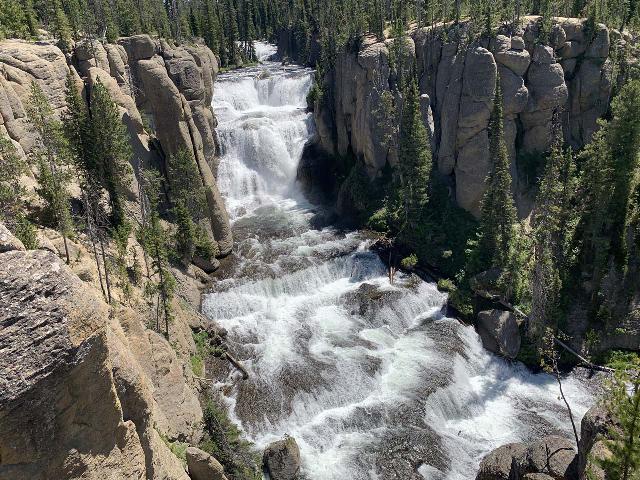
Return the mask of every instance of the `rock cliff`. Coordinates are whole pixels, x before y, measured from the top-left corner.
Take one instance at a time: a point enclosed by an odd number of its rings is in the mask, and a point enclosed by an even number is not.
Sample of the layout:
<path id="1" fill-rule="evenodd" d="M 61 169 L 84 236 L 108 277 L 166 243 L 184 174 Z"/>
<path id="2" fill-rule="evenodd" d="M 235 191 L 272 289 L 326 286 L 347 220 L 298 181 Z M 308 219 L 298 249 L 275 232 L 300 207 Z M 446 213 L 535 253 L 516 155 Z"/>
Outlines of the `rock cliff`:
<path id="1" fill-rule="evenodd" d="M 192 341 L 188 325 L 177 320 L 171 329 L 178 347 L 172 348 L 164 338 L 142 325 L 148 316 L 129 307 L 110 308 L 90 283 L 83 282 L 56 254 L 46 250 L 27 251 L 13 241 L 14 246 L 0 255 L 0 369 L 3 373 L 0 382 L 0 480 L 69 478 L 168 479 L 189 480 L 181 461 L 169 450 L 168 441 L 197 442 L 201 429 L 202 413 L 190 373 L 184 374 L 184 361 L 180 355 L 182 348 L 189 348 L 184 338 Z M 90 256 L 75 245 L 80 251 L 79 258 Z M 82 270 L 82 262 L 78 261 L 73 269 Z"/>
<path id="2" fill-rule="evenodd" d="M 217 59 L 209 49 L 203 45 L 177 46 L 143 35 L 121 38 L 118 44 L 103 44 L 97 41 L 84 41 L 77 44 L 68 58 L 57 47 L 45 42 L 34 43 L 18 40 L 7 40 L 0 42 L 0 132 L 8 134 L 22 155 L 27 155 L 35 143 L 35 134 L 29 125 L 26 112 L 30 83 L 36 81 L 41 87 L 57 114 L 63 113 L 65 106 L 65 85 L 69 72 L 75 77 L 79 88 L 83 88 L 87 101 L 91 100 L 91 88 L 99 80 L 105 85 L 120 108 L 123 122 L 127 125 L 135 155 L 132 161 L 133 172 L 139 173 L 141 165 L 158 164 L 165 165 L 178 150 L 185 149 L 194 155 L 206 193 L 210 218 L 208 229 L 222 256 L 230 252 L 233 241 L 227 213 L 216 182 L 218 146 L 215 132 L 216 122 L 211 105 L 213 86 L 218 70 Z M 132 194 L 138 189 L 133 181 Z"/>
<path id="3" fill-rule="evenodd" d="M 203 383 L 192 373 L 191 358 L 198 353 L 192 333 L 204 329 L 206 320 L 198 313 L 201 290 L 208 276 L 195 266 L 173 272 L 178 281 L 168 339 L 153 329 L 155 308 L 145 295 L 140 281 L 126 294 L 115 281 L 111 286 L 114 302 L 108 306 L 100 292 L 101 283 L 88 236 L 81 232 L 67 242 L 71 259 L 68 266 L 60 259 L 65 252 L 62 237 L 52 229 L 38 228 L 39 250 L 28 250 L 0 223 L 0 480 L 88 478 L 101 479 L 189 480 L 186 459 L 176 456 L 175 446 L 198 445 L 203 438 L 203 411 L 200 403 Z M 154 165 L 166 174 L 171 156 L 183 148 L 193 153 L 207 197 L 209 217 L 206 227 L 221 256 L 230 253 L 233 241 L 228 218 L 216 181 L 218 146 L 215 132 L 216 120 L 211 107 L 213 86 L 218 70 L 216 56 L 201 44 L 177 46 L 142 35 L 120 39 L 118 44 L 79 42 L 67 56 L 49 42 L 0 41 L 0 133 L 9 137 L 20 155 L 29 156 L 38 138 L 25 113 L 32 81 L 38 82 L 58 116 L 65 111 L 66 80 L 71 74 L 87 102 L 97 81 L 105 85 L 119 109 L 122 121 L 127 127 L 135 156 L 130 162 L 134 174 L 125 208 L 129 217 L 140 219 L 138 180 L 141 167 Z M 27 175 L 21 180 L 28 190 L 25 200 L 32 206 L 37 181 Z M 141 260 L 145 255 L 133 235 L 125 248 Z M 113 256 L 112 246 L 106 245 L 107 257 Z M 71 195 L 78 198 L 77 188 L 72 186 Z"/>
<path id="4" fill-rule="evenodd" d="M 583 147 L 597 128 L 597 120 L 607 112 L 612 89 L 620 72 L 611 58 L 625 51 L 628 58 L 635 58 L 631 37 L 601 25 L 590 28 L 585 19 L 555 18 L 548 41 L 540 42 L 538 17 L 525 17 L 519 33 L 510 36 L 498 34 L 494 39 L 469 40 L 468 24 L 412 30 L 403 50 L 409 61 L 416 65 L 425 123 L 432 133 L 434 161 L 442 175 L 448 178 L 460 206 L 477 216 L 489 169 L 487 128 L 497 79 L 501 82 L 504 95 L 505 137 L 511 159 L 516 200 L 521 217 L 531 210 L 532 200 L 528 187 L 536 180 L 522 159 L 545 152 L 550 145 L 553 112 L 561 112 L 561 123 L 566 141 L 575 148 Z M 381 42 L 366 37 L 358 50 L 339 54 L 334 69 L 325 76 L 323 100 L 315 111 L 318 133 L 317 143 L 332 155 L 345 156 L 350 152 L 363 161 L 370 178 L 376 178 L 388 161 L 392 166 L 398 157 L 395 150 L 382 143 L 378 110 L 382 94 L 393 81 L 390 65 L 391 40 Z"/>

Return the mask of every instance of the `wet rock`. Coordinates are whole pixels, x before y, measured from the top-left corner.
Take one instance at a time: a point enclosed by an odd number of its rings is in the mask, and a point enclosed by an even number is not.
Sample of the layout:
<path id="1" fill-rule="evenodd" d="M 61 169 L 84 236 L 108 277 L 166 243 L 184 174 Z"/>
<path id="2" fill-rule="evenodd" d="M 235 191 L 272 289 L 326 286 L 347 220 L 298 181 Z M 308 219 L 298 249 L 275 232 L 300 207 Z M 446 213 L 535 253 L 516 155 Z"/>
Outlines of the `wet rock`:
<path id="1" fill-rule="evenodd" d="M 282 440 L 277 441 L 270 444 L 266 447 L 263 457 L 263 465 L 272 480 L 295 480 L 299 478 L 300 464 L 300 454 L 298 445 L 293 437 L 287 437 Z"/>
<path id="2" fill-rule="evenodd" d="M 186 457 L 189 474 L 192 480 L 227 480 L 227 478 L 224 474 L 224 468 L 213 456 L 195 447 L 188 447 L 186 451 Z"/>
<path id="3" fill-rule="evenodd" d="M 480 464 L 479 471 L 475 480 L 509 480 L 513 479 L 521 464 L 525 463 L 527 447 L 521 443 L 510 443 L 497 448 L 484 457 Z"/>
<path id="4" fill-rule="evenodd" d="M 5 224 L 0 223 L 0 253 L 12 251 L 25 251 L 25 248 L 22 242 L 11 233 L 4 225 Z"/>
<path id="5" fill-rule="evenodd" d="M 347 306 L 351 307 L 350 313 L 365 316 L 369 314 L 374 314 L 385 306 L 397 300 L 402 294 L 396 291 L 390 290 L 385 291 L 372 284 L 364 283 L 357 290 L 345 294 L 344 299 Z"/>
<path id="6" fill-rule="evenodd" d="M 520 349 L 521 339 L 516 315 L 511 312 L 499 310 L 489 310 L 480 312 L 477 319 L 477 329 L 482 341 L 484 348 L 490 351 L 504 356 L 510 359 L 515 359 Z"/>
<path id="7" fill-rule="evenodd" d="M 575 478 L 577 474 L 577 457 L 574 442 L 564 437 L 556 436 L 549 436 L 529 444 L 526 455 L 527 459 L 527 467 L 531 473 L 544 473 L 555 479 L 565 479 Z"/>

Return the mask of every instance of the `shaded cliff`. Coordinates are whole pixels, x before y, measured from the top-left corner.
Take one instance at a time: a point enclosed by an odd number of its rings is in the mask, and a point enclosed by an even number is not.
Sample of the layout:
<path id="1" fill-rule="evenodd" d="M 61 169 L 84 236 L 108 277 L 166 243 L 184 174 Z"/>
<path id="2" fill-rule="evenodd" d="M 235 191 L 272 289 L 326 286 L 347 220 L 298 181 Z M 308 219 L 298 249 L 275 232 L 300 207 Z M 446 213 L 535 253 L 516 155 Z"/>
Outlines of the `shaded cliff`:
<path id="1" fill-rule="evenodd" d="M 585 145 L 597 128 L 597 120 L 608 112 L 612 89 L 621 73 L 619 62 L 623 53 L 634 59 L 631 36 L 600 25 L 590 28 L 585 19 L 556 18 L 547 42 L 540 43 L 538 17 L 526 17 L 517 35 L 508 36 L 500 34 L 491 39 L 471 39 L 467 23 L 412 30 L 403 50 L 405 64 L 414 64 L 419 82 L 424 121 L 431 131 L 435 163 L 452 188 L 457 204 L 477 217 L 489 169 L 488 123 L 497 79 L 501 81 L 505 102 L 505 138 L 510 156 L 516 202 L 521 216 L 527 216 L 532 207 L 536 175 L 535 164 L 550 145 L 553 113 L 559 110 L 566 143 L 577 149 Z M 350 152 L 363 162 L 371 179 L 379 176 L 387 163 L 394 166 L 398 153 L 382 141 L 379 108 L 382 96 L 394 82 L 391 51 L 393 40 L 382 42 L 366 37 L 357 51 L 339 53 L 333 68 L 323 78 L 323 98 L 314 112 L 319 134 L 317 143 L 329 154 L 345 157 Z"/>

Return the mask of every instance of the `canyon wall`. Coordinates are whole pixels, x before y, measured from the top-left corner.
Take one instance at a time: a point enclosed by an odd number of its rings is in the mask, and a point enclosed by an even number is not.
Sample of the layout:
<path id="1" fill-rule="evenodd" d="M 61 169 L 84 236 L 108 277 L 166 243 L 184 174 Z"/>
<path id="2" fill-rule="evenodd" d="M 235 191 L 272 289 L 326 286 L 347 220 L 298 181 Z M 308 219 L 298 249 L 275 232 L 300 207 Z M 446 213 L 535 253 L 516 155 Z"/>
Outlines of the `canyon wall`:
<path id="1" fill-rule="evenodd" d="M 69 266 L 60 259 L 66 254 L 63 238 L 54 230 L 37 227 L 39 249 L 29 251 L 0 223 L 0 415 L 0 480 L 87 478 L 92 479 L 189 480 L 187 465 L 176 455 L 175 446 L 198 445 L 203 437 L 203 412 L 199 399 L 206 384 L 194 376 L 191 361 L 198 351 L 191 332 L 205 330 L 216 332 L 215 327 L 199 313 L 200 295 L 209 277 L 194 264 L 184 269 L 172 269 L 177 283 L 167 338 L 158 332 L 155 301 L 146 296 L 143 283 L 133 281 L 127 294 L 112 276 L 111 293 L 115 300 L 108 306 L 101 291 L 103 273 L 97 269 L 90 238 L 82 231 L 66 242 L 70 253 Z M 97 81 L 108 89 L 128 130 L 135 157 L 131 158 L 132 179 L 124 204 L 131 223 L 141 221 L 139 182 L 143 167 L 155 167 L 165 174 L 171 194 L 171 179 L 167 172 L 171 156 L 184 148 L 194 156 L 207 197 L 209 217 L 206 227 L 221 256 L 230 253 L 233 240 L 228 218 L 216 181 L 218 146 L 215 132 L 216 120 L 210 105 L 219 64 L 211 51 L 200 44 L 177 46 L 143 35 L 120 39 L 118 44 L 82 41 L 67 55 L 50 42 L 0 41 L 0 133 L 10 138 L 20 156 L 29 156 L 38 139 L 26 113 L 32 81 L 39 84 L 58 117 L 65 113 L 66 78 L 70 75 L 88 103 Z M 37 205 L 35 176 L 25 174 L 20 182 L 28 189 L 24 200 L 32 207 Z M 142 249 L 133 234 L 128 240 L 126 254 L 147 262 Z M 76 184 L 69 191 L 77 203 L 80 195 Z M 106 244 L 107 258 L 115 255 L 112 246 Z"/>
<path id="2" fill-rule="evenodd" d="M 118 44 L 103 44 L 98 41 L 83 41 L 75 46 L 72 54 L 67 56 L 51 43 L 8 40 L 0 42 L 0 130 L 11 138 L 20 153 L 25 155 L 31 152 L 37 135 L 29 125 L 26 110 L 31 82 L 36 81 L 43 90 L 57 114 L 61 114 L 65 108 L 65 86 L 68 73 L 73 76 L 89 102 L 92 87 L 98 80 L 104 84 L 119 107 L 123 122 L 127 125 L 135 155 L 131 162 L 135 176 L 129 198 L 135 199 L 141 167 L 154 164 L 166 172 L 166 162 L 181 149 L 191 152 L 198 166 L 202 183 L 206 190 L 210 221 L 207 229 L 218 246 L 220 256 L 230 253 L 233 241 L 227 213 L 216 183 L 218 145 L 215 132 L 216 122 L 211 105 L 213 86 L 218 70 L 218 62 L 213 53 L 204 45 L 176 46 L 162 40 L 153 39 L 146 34 L 119 39 Z"/>
<path id="3" fill-rule="evenodd" d="M 504 98 L 505 138 L 511 159 L 516 201 L 521 216 L 527 216 L 532 206 L 530 187 L 535 181 L 522 159 L 543 153 L 549 148 L 553 128 L 562 128 L 566 142 L 577 149 L 589 141 L 597 126 L 597 120 L 607 112 L 613 87 L 622 71 L 612 57 L 626 51 L 628 57 L 635 58 L 631 37 L 600 25 L 590 28 L 585 19 L 555 18 L 547 41 L 540 42 L 538 17 L 525 17 L 520 31 L 510 36 L 499 34 L 494 38 L 470 40 L 468 22 L 454 26 L 413 29 L 405 42 L 403 64 L 416 66 L 424 119 L 432 134 L 434 161 L 440 173 L 449 180 L 459 205 L 477 217 L 486 179 L 490 168 L 488 155 L 489 145 L 487 128 L 497 79 L 501 82 Z M 394 80 L 390 61 L 393 39 L 381 43 L 368 36 L 357 51 L 338 54 L 333 71 L 325 76 L 323 101 L 315 112 L 320 147 L 333 155 L 344 156 L 350 151 L 363 162 L 371 179 L 379 175 L 387 162 L 393 165 L 398 157 L 395 149 L 383 144 L 379 109 L 382 94 Z M 560 124 L 555 127 L 552 121 L 555 112 L 560 113 Z"/>

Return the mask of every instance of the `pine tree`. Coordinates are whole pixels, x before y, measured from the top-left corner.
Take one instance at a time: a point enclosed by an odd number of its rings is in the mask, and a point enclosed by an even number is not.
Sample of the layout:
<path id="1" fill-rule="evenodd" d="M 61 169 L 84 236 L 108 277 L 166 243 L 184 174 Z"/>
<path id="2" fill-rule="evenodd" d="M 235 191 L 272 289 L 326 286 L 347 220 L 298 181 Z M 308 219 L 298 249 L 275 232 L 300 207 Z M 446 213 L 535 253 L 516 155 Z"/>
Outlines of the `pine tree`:
<path id="1" fill-rule="evenodd" d="M 572 197 L 575 187 L 575 168 L 571 152 L 564 152 L 562 148 L 563 139 L 561 126 L 555 121 L 554 129 L 556 134 L 537 196 L 533 223 L 534 233 L 534 268 L 531 288 L 532 294 L 532 305 L 530 331 L 532 337 L 540 339 L 547 326 L 555 330 L 562 289 L 562 273 L 568 268 L 567 259 L 569 252 L 569 245 L 575 226 L 575 219 L 573 213 Z"/>
<path id="2" fill-rule="evenodd" d="M 636 358 L 634 362 L 625 365 L 626 369 L 618 369 L 609 387 L 609 394 L 606 404 L 617 425 L 611 428 L 609 432 L 610 439 L 606 443 L 612 455 L 599 461 L 608 478 L 623 480 L 632 480 L 637 478 L 640 473 L 640 376 L 639 372 L 640 365 Z"/>
<path id="3" fill-rule="evenodd" d="M 39 172 L 38 177 L 39 187 L 37 191 L 46 204 L 46 211 L 54 226 L 62 236 L 65 245 L 66 261 L 70 262 L 67 238 L 73 234 L 73 224 L 70 211 L 70 196 L 68 190 L 71 176 L 69 171 L 70 155 L 68 144 L 64 135 L 62 124 L 56 118 L 47 98 L 38 84 L 34 81 L 31 85 L 29 103 L 27 108 L 30 121 L 38 135 L 38 141 L 32 153 Z"/>
<path id="4" fill-rule="evenodd" d="M 147 294 L 153 296 L 158 295 L 158 305 L 161 309 L 164 322 L 164 335 L 169 338 L 169 324 L 173 317 L 173 309 L 172 304 L 175 287 L 175 279 L 169 268 L 168 257 L 168 246 L 167 233 L 162 225 L 159 212 L 161 184 L 161 177 L 157 172 L 150 170 L 144 172 L 143 180 L 146 196 L 144 200 L 147 204 L 148 219 L 139 233 L 139 240 L 145 250 L 151 258 L 152 275 L 156 277 L 157 281 L 150 280 L 145 289 Z M 156 317 L 156 330 L 160 332 L 160 313 Z"/>
<path id="5" fill-rule="evenodd" d="M 401 207 L 403 214 L 403 225 L 414 227 L 419 224 L 422 215 L 428 201 L 428 187 L 432 164 L 431 149 L 428 134 L 422 118 L 417 85 L 414 79 L 405 90 L 399 134 L 398 163 L 398 171 Z"/>
<path id="6" fill-rule="evenodd" d="M 24 205 L 23 197 L 26 193 L 26 190 L 20 181 L 21 176 L 27 172 L 27 164 L 18 154 L 14 146 L 9 138 L 5 134 L 0 132 L 0 221 L 6 224 L 11 229 L 16 222 L 16 218 L 23 213 Z"/>
<path id="7" fill-rule="evenodd" d="M 68 18 L 65 13 L 59 0 L 54 2 L 54 13 L 52 27 L 51 29 L 53 34 L 58 40 L 58 46 L 64 53 L 71 53 L 72 41 L 72 33 Z"/>
<path id="8" fill-rule="evenodd" d="M 494 100 L 494 104 L 489 123 L 489 155 L 491 170 L 486 182 L 486 191 L 481 205 L 480 236 L 478 248 L 478 254 L 485 267 L 491 267 L 506 268 L 511 254 L 514 231 L 517 215 L 511 189 L 510 163 L 504 138 L 503 121 L 503 104 L 501 88 L 498 79 Z"/>
<path id="9" fill-rule="evenodd" d="M 91 164 L 96 166 L 97 173 L 109 195 L 112 222 L 115 227 L 122 223 L 125 218 L 123 202 L 131 175 L 130 161 L 133 155 L 128 133 L 122 121 L 117 107 L 103 83 L 98 79 L 92 89 L 90 107 L 92 135 L 93 144 L 90 148 Z"/>

